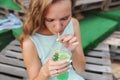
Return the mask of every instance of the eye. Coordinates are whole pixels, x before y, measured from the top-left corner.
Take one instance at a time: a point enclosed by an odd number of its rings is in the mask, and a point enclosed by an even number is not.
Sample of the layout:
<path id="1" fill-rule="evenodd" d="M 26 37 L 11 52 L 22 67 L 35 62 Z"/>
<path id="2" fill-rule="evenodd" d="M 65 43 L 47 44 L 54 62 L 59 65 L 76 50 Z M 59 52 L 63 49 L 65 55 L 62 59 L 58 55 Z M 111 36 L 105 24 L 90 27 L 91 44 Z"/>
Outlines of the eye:
<path id="1" fill-rule="evenodd" d="M 69 18 L 69 16 L 65 17 L 60 19 L 61 20 L 68 20 Z"/>
<path id="2" fill-rule="evenodd" d="M 53 22 L 55 20 L 53 19 L 44 19 L 48 22 Z"/>

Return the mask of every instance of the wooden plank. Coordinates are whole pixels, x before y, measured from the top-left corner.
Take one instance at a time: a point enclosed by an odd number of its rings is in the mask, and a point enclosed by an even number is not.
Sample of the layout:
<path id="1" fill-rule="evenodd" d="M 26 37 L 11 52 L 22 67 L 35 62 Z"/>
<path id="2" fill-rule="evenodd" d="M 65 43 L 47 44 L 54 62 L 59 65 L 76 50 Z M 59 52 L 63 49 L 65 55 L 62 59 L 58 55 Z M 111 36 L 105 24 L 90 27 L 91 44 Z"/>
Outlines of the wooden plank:
<path id="1" fill-rule="evenodd" d="M 116 34 L 112 34 L 110 37 L 118 38 L 119 40 L 120 36 L 120 35 Z"/>
<path id="2" fill-rule="evenodd" d="M 14 57 L 19 59 L 23 59 L 22 54 L 20 54 L 17 52 L 12 51 L 8 50 L 6 50 L 4 54 L 5 56 Z"/>
<path id="3" fill-rule="evenodd" d="M 6 50 L 12 50 L 21 52 L 22 50 L 20 46 L 10 45 L 9 44 L 6 48 Z"/>
<path id="4" fill-rule="evenodd" d="M 104 42 L 106 44 L 116 46 L 120 46 L 120 31 L 115 31 L 114 33 L 110 35 L 111 36 L 107 38 Z"/>
<path id="5" fill-rule="evenodd" d="M 19 78 L 6 75 L 0 74 L 0 80 L 22 80 Z"/>
<path id="6" fill-rule="evenodd" d="M 111 2 L 110 6 L 120 5 L 120 1 L 115 1 L 117 2 Z"/>
<path id="7" fill-rule="evenodd" d="M 110 58 L 110 56 L 109 52 L 101 52 L 95 51 L 91 51 L 86 55 L 88 56 L 92 56 L 99 57 Z"/>
<path id="8" fill-rule="evenodd" d="M 104 58 L 105 59 L 101 58 L 90 57 L 86 57 L 86 62 L 89 63 L 101 65 L 111 66 L 111 62 L 110 59 Z"/>
<path id="9" fill-rule="evenodd" d="M 25 69 L 23 68 L 13 66 L 4 64 L 0 64 L 0 72 L 9 74 L 21 77 L 27 77 L 27 74 Z"/>
<path id="10" fill-rule="evenodd" d="M 112 50 L 111 48 L 110 52 L 120 55 L 120 49 L 118 49 Z"/>
<path id="11" fill-rule="evenodd" d="M 120 60 L 120 56 L 114 56 L 116 57 L 111 57 L 112 60 Z"/>
<path id="12" fill-rule="evenodd" d="M 120 34 L 120 31 L 115 31 L 114 34 Z"/>
<path id="13" fill-rule="evenodd" d="M 86 64 L 86 68 L 84 69 L 97 72 L 102 72 L 105 73 L 103 72 L 107 73 L 111 73 L 112 71 L 110 66 L 98 65 L 90 64 Z"/>
<path id="14" fill-rule="evenodd" d="M 73 13 L 77 13 L 90 10 L 101 8 L 101 4 L 97 5 L 99 4 L 96 5 L 88 6 L 81 7 L 78 9 L 73 10 Z"/>
<path id="15" fill-rule="evenodd" d="M 16 66 L 25 67 L 23 61 L 13 58 L 6 57 L 4 56 L 0 56 L 0 63 L 4 63 L 4 64 Z"/>
<path id="16" fill-rule="evenodd" d="M 79 6 L 85 4 L 89 4 L 93 3 L 102 2 L 104 0 L 76 0 L 75 6 Z"/>
<path id="17" fill-rule="evenodd" d="M 20 45 L 20 42 L 18 40 L 14 40 L 9 44 L 14 45 Z"/>
<path id="18" fill-rule="evenodd" d="M 120 39 L 116 38 L 112 37 L 114 38 L 109 38 L 104 41 L 105 45 L 106 44 L 117 46 L 120 46 Z"/>
<path id="19" fill-rule="evenodd" d="M 85 73 L 81 74 L 85 79 L 90 80 L 114 80 L 112 78 L 102 74 L 93 73 L 89 72 L 83 72 Z M 107 74 L 110 75 L 111 77 L 111 74 Z"/>
<path id="20" fill-rule="evenodd" d="M 95 48 L 94 49 L 94 50 L 105 51 L 109 51 L 109 46 L 107 44 L 101 43 Z"/>
<path id="21" fill-rule="evenodd" d="M 113 80 L 113 75 L 110 73 L 103 73 L 103 75 L 107 78 L 104 80 Z"/>

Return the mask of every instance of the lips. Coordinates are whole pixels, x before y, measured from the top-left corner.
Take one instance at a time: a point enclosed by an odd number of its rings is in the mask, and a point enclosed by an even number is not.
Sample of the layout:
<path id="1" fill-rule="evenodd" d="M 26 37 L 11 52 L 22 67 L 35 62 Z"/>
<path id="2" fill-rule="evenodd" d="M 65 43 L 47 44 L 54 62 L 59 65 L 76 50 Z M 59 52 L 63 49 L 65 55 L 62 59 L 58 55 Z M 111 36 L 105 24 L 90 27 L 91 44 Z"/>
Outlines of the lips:
<path id="1" fill-rule="evenodd" d="M 64 31 L 60 31 L 59 34 L 62 34 L 63 32 Z"/>

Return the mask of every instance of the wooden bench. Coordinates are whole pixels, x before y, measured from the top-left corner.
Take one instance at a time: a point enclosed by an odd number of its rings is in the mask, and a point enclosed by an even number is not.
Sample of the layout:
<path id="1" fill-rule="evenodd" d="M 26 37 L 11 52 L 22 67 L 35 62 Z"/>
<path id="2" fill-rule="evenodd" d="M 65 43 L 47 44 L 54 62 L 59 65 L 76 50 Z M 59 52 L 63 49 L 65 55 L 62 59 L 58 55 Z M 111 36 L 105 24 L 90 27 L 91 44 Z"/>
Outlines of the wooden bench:
<path id="1" fill-rule="evenodd" d="M 86 55 L 86 65 L 85 74 L 84 72 L 83 77 L 87 80 L 113 80 L 112 76 L 111 72 L 112 74 L 111 67 L 111 63 L 110 58 L 109 49 L 108 45 L 106 45 L 102 43 L 100 44 Z"/>
<path id="2" fill-rule="evenodd" d="M 1 51 L 0 56 L 0 80 L 28 80 L 28 78 L 25 66 L 24 65 L 22 56 L 21 51 L 20 45 L 18 41 L 16 40 L 13 41 L 5 48 Z M 108 46 L 102 43 L 103 44 L 100 44 L 86 55 L 85 54 L 86 58 L 86 67 L 85 72 L 81 75 L 87 80 L 114 80 L 112 79 L 111 68 L 111 64 L 109 50 Z"/>
<path id="3" fill-rule="evenodd" d="M 20 45 L 18 41 L 16 40 L 12 42 L 11 42 L 6 48 L 1 51 L 0 56 L 0 80 L 27 80 L 28 78 L 25 66 L 24 65 L 22 56 L 21 51 Z"/>

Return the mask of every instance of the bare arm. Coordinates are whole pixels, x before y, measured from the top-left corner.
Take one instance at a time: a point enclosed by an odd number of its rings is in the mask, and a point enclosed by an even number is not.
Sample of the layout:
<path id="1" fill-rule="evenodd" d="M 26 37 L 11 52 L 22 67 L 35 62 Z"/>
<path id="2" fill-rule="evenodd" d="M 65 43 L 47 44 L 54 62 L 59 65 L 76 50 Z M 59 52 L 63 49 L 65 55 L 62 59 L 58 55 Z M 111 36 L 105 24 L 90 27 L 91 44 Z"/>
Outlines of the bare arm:
<path id="1" fill-rule="evenodd" d="M 67 61 L 57 61 L 55 62 L 50 59 L 42 66 L 41 63 L 40 59 L 39 59 L 37 51 L 35 47 L 35 46 L 29 38 L 27 41 L 26 39 L 23 43 L 23 57 L 25 65 L 27 69 L 27 70 L 30 80 L 48 80 L 50 76 L 54 77 L 65 72 L 69 69 L 69 65 L 68 67 L 69 62 Z"/>
<path id="2" fill-rule="evenodd" d="M 26 40 L 23 42 L 23 57 L 25 65 L 27 69 L 27 70 L 30 80 L 44 80 L 48 80 L 48 76 L 47 78 L 46 76 L 41 69 L 42 65 L 41 67 L 41 63 L 37 53 L 37 51 L 34 45 L 30 39 Z M 39 79 L 38 78 L 39 76 Z"/>
<path id="3" fill-rule="evenodd" d="M 60 37 L 59 40 L 66 48 L 72 52 L 72 56 L 73 66 L 75 69 L 79 74 L 84 71 L 85 65 L 85 58 L 82 47 L 81 43 L 80 32 L 79 24 L 77 20 L 73 18 L 72 18 L 74 29 L 74 33 L 75 31 L 74 35 L 70 34 L 67 34 Z"/>
<path id="4" fill-rule="evenodd" d="M 76 48 L 74 52 L 72 54 L 73 65 L 76 71 L 79 73 L 83 72 L 85 67 L 85 57 L 83 51 L 81 40 L 80 34 L 80 30 L 79 26 L 80 28 L 79 24 L 78 20 L 77 20 L 73 18 L 73 20 L 72 18 L 74 29 L 75 35 L 77 38 L 77 42 L 78 40 L 79 44 Z"/>

